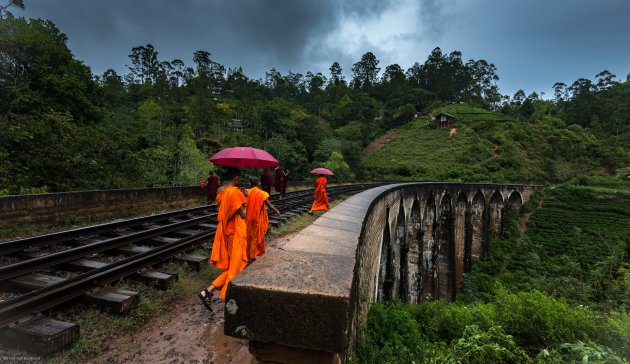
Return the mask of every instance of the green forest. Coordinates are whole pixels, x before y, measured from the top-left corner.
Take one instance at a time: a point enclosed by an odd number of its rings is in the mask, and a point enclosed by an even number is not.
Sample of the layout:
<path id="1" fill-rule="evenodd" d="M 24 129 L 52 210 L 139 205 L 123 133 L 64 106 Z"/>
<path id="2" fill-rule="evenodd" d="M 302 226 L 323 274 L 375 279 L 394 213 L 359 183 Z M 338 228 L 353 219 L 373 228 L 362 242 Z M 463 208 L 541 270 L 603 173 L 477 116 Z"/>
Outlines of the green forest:
<path id="1" fill-rule="evenodd" d="M 553 100 L 519 91 L 511 97 L 500 93 L 497 84 L 499 78 L 496 67 L 485 60 L 464 60 L 461 51 L 444 52 L 438 48 L 406 70 L 397 64 L 383 66 L 372 52 L 365 53 L 352 67 L 347 81 L 339 62 L 332 62 L 328 74 L 308 72 L 283 74 L 271 68 L 262 80 L 248 77 L 239 66 L 229 68 L 214 61 L 209 50 L 197 50 L 193 55 L 194 64 L 162 59 L 151 43 L 131 48 L 127 72 L 122 75 L 111 69 L 97 76 L 67 46 L 68 37 L 49 20 L 14 17 L 4 7 L 0 23 L 0 194 L 13 194 L 136 187 L 192 185 L 205 177 L 211 165 L 206 159 L 221 148 L 240 145 L 259 147 L 271 152 L 293 175 L 293 180 L 307 179 L 311 167 L 323 165 L 335 170 L 338 180 L 436 180 L 546 183 L 558 182 L 580 175 L 610 175 L 628 164 L 628 147 L 630 143 L 630 82 L 622 82 L 606 70 L 591 79 L 581 78 L 569 85 L 557 81 Z M 448 131 L 435 129 L 429 116 L 443 111 L 457 116 L 457 134 L 449 138 Z M 389 131 L 398 137 L 369 156 L 363 152 L 366 146 Z"/>
<path id="2" fill-rule="evenodd" d="M 569 83 L 553 82 L 553 96 L 520 90 L 513 95 L 500 94 L 498 69 L 487 60 L 465 60 L 463 53 L 436 48 L 405 71 L 399 64 L 384 65 L 369 51 L 352 65 L 347 80 L 340 64 L 332 60 L 328 73 L 283 73 L 271 68 L 262 80 L 248 77 L 240 66 L 227 67 L 214 61 L 210 50 L 199 50 L 193 53 L 193 64 L 163 59 L 151 44 L 140 44 L 129 51 L 128 70 L 121 75 L 111 68 L 99 76 L 71 53 L 66 35 L 49 20 L 14 17 L 6 6 L 0 8 L 0 195 L 99 189 L 194 185 L 214 167 L 206 159 L 221 148 L 246 145 L 266 149 L 291 171 L 293 180 L 306 180 L 312 167 L 325 166 L 335 171 L 337 181 L 442 181 L 527 183 L 545 185 L 520 212 L 509 215 L 504 238 L 490 240 L 489 258 L 474 265 L 454 303 L 439 302 L 375 304 L 362 331 L 361 345 L 349 362 L 372 363 L 443 363 L 546 362 L 621 363 L 630 361 L 630 180 L 630 75 L 619 78 L 607 71 Z M 439 129 L 433 117 L 442 112 L 456 117 L 453 128 Z"/>

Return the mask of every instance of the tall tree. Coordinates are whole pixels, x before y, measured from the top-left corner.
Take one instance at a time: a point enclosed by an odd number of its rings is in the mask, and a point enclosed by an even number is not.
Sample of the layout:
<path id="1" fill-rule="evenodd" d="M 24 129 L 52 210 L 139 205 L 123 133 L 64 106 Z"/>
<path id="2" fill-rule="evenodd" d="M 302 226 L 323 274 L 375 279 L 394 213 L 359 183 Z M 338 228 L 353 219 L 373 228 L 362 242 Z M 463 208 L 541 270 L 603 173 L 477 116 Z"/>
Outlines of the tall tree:
<path id="1" fill-rule="evenodd" d="M 513 99 L 512 97 L 514 103 L 520 106 L 525 100 L 526 99 L 526 95 L 524 91 L 521 89 L 520 89 L 514 94 Z"/>
<path id="2" fill-rule="evenodd" d="M 98 107 L 101 96 L 99 86 L 93 79 L 90 69 L 81 62 L 75 59 L 66 44 L 68 38 L 50 20 L 15 18 L 9 15 L 0 19 L 0 97 L 0 112 L 22 112 L 27 113 L 52 110 L 71 113 L 75 121 L 99 120 L 101 115 Z"/>
<path id="3" fill-rule="evenodd" d="M 470 60 L 466 65 L 466 71 L 470 77 L 468 78 L 464 77 L 463 82 L 467 84 L 467 89 L 471 92 L 467 95 L 466 100 L 473 101 L 477 99 L 480 105 L 486 107 L 493 108 L 497 106 L 500 100 L 500 95 L 496 82 L 500 79 L 496 73 L 496 66 L 484 60 Z"/>
<path id="4" fill-rule="evenodd" d="M 615 75 L 610 73 L 608 70 L 604 70 L 595 76 L 597 80 L 596 85 L 596 90 L 599 91 L 607 90 L 611 88 L 614 83 L 614 78 L 616 77 Z"/>
<path id="5" fill-rule="evenodd" d="M 554 92 L 554 96 L 556 103 L 558 103 L 565 100 L 566 98 L 566 89 L 567 85 L 564 83 L 560 82 L 556 82 L 553 86 Z"/>
<path id="6" fill-rule="evenodd" d="M 362 56 L 360 61 L 355 63 L 352 68 L 353 78 L 350 84 L 354 89 L 368 90 L 373 84 L 377 82 L 378 76 L 381 69 L 378 66 L 379 62 L 375 55 L 371 52 L 367 52 Z"/>
<path id="7" fill-rule="evenodd" d="M 109 69 L 104 72 L 100 79 L 103 89 L 104 97 L 105 101 L 109 103 L 113 107 L 120 107 L 125 101 L 127 94 L 123 77 L 119 76 L 114 69 Z"/>
<path id="8" fill-rule="evenodd" d="M 326 82 L 326 77 L 321 74 L 322 73 L 313 74 L 312 72 L 308 71 L 306 75 L 306 80 L 308 91 L 309 93 L 313 94 L 317 92 L 321 91 Z"/>
<path id="9" fill-rule="evenodd" d="M 383 82 L 388 84 L 393 87 L 397 87 L 403 84 L 406 78 L 403 70 L 400 65 L 396 64 L 391 65 L 387 66 L 383 74 L 382 79 Z"/>
<path id="10" fill-rule="evenodd" d="M 330 83 L 335 85 L 339 85 L 341 83 L 345 82 L 344 77 L 342 73 L 342 69 L 338 62 L 334 62 L 329 69 L 330 73 Z"/>
<path id="11" fill-rule="evenodd" d="M 145 46 L 137 46 L 132 48 L 132 51 L 129 57 L 131 59 L 132 65 L 128 67 L 131 73 L 131 79 L 133 83 L 138 83 L 143 84 L 147 83 L 154 84 L 157 79 L 159 71 L 158 53 L 150 43 Z"/>

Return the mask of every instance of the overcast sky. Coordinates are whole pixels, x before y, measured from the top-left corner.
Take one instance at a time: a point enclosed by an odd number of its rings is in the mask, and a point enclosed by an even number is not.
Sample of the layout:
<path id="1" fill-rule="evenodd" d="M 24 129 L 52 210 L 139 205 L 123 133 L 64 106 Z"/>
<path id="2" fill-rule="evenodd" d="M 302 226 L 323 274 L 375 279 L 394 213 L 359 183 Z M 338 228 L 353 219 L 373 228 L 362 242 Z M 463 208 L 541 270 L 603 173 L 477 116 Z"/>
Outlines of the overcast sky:
<path id="1" fill-rule="evenodd" d="M 69 46 L 77 58 L 85 62 L 98 75 L 110 67 L 123 74 L 127 73 L 128 56 L 133 46 L 153 44 L 160 60 L 180 59 L 192 66 L 192 52 L 202 49 L 210 52 L 214 60 L 228 67 L 242 66 L 246 75 L 252 78 L 264 78 L 265 72 L 274 67 L 284 75 L 291 71 L 304 74 L 308 71 L 329 75 L 329 67 L 335 61 L 340 63 L 348 81 L 351 77 L 351 68 L 368 50 L 375 54 L 383 71 L 388 64 L 399 63 L 405 70 L 416 62 L 423 63 L 432 49 L 439 46 L 443 52 L 462 51 L 464 60 L 484 59 L 497 66 L 501 93 L 512 95 L 519 89 L 546 93 L 551 96 L 551 87 L 557 80 L 570 84 L 580 77 L 591 78 L 606 68 L 624 82 L 630 71 L 630 0 L 305 0 L 32 0 L 25 0 L 25 11 L 13 10 L 14 15 L 50 19 L 69 37 Z"/>

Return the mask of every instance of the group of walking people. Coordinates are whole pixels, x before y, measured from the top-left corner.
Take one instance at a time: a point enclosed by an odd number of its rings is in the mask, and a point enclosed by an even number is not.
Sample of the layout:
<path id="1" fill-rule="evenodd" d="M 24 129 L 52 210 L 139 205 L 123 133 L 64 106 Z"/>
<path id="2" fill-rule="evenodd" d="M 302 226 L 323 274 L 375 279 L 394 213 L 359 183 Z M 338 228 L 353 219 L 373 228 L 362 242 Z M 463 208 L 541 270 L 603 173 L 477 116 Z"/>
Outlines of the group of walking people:
<path id="1" fill-rule="evenodd" d="M 222 272 L 209 286 L 198 293 L 199 298 L 204 306 L 211 311 L 210 300 L 215 291 L 219 291 L 220 299 L 225 299 L 227 288 L 230 281 L 237 275 L 251 262 L 265 253 L 265 238 L 269 222 L 267 207 L 279 216 L 280 212 L 269 200 L 270 192 L 264 190 L 258 178 L 251 178 L 249 190 L 239 186 L 241 179 L 241 172 L 235 168 L 228 168 L 226 176 L 226 183 L 218 189 L 215 196 L 218 209 L 218 223 L 215 234 L 210 260 Z M 316 211 L 327 211 L 329 206 L 328 198 L 326 193 L 327 181 L 321 174 L 315 182 L 315 198 L 309 213 Z M 282 189 L 277 192 L 282 196 Z M 267 168 L 262 175 L 269 171 Z"/>
<path id="2" fill-rule="evenodd" d="M 240 188 L 241 174 L 237 168 L 229 168 L 226 175 L 226 183 L 218 189 L 216 196 L 218 211 L 217 217 L 218 221 L 211 254 L 210 262 L 223 272 L 208 287 L 197 293 L 205 307 L 211 310 L 210 299 L 214 291 L 220 290 L 220 298 L 224 299 L 229 281 L 244 269 L 247 264 L 265 253 L 265 235 L 268 229 L 269 222 L 267 208 L 271 209 L 276 215 L 280 215 L 279 210 L 268 200 L 269 194 L 261 189 L 259 178 L 250 179 L 250 189 Z"/>

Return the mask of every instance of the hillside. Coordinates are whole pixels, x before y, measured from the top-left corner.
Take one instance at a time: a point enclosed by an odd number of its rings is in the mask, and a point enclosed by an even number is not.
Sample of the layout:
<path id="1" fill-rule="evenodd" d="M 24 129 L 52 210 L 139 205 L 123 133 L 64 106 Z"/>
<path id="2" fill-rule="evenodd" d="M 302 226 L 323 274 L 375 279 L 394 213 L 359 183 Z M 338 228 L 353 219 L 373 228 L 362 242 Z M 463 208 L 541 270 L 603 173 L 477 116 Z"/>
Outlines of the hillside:
<path id="1" fill-rule="evenodd" d="M 562 297 L 571 302 L 606 309 L 620 306 L 627 312 L 630 295 L 630 183 L 619 178 L 581 178 L 580 185 L 566 184 L 541 191 L 537 197 L 538 201 L 529 204 L 527 208 L 531 213 L 525 234 L 508 233 L 504 241 L 514 246 L 514 254 L 506 258 L 499 280 L 512 289 L 529 291 L 535 288 L 556 297 Z"/>
<path id="2" fill-rule="evenodd" d="M 563 181 L 581 175 L 604 175 L 616 172 L 614 168 L 628 165 L 628 152 L 619 145 L 598 141 L 590 130 L 576 125 L 566 126 L 561 120 L 550 117 L 541 122 L 533 123 L 518 121 L 511 117 L 458 103 L 434 110 L 433 114 L 444 112 L 456 116 L 456 133 L 451 136 L 449 129 L 437 129 L 428 117 L 416 118 L 398 129 L 399 134 L 380 149 L 369 155 L 363 162 L 371 177 L 376 179 L 405 180 L 484 181 L 493 182 L 523 182 L 538 183 Z"/>

